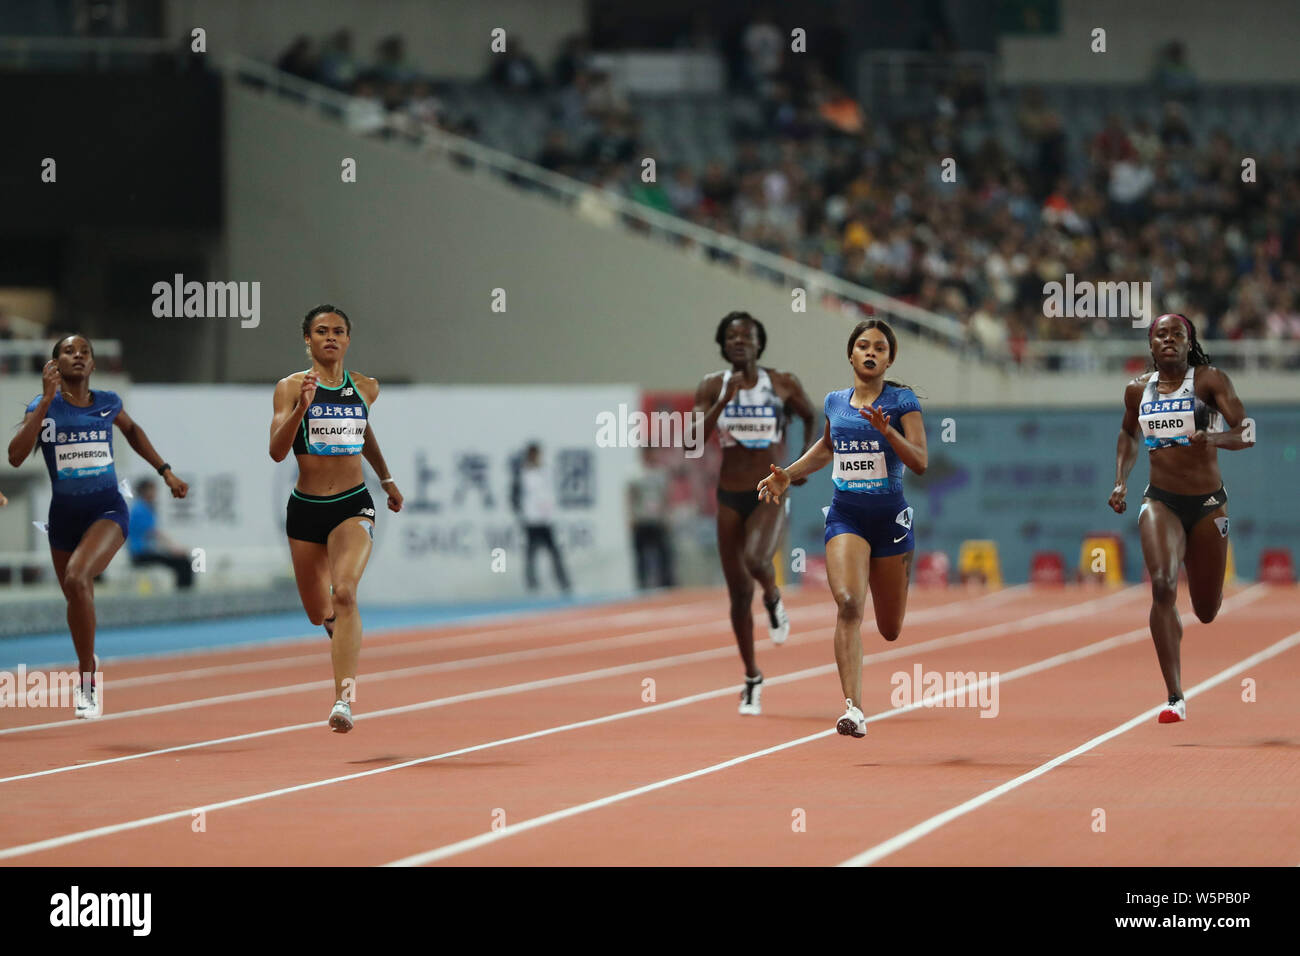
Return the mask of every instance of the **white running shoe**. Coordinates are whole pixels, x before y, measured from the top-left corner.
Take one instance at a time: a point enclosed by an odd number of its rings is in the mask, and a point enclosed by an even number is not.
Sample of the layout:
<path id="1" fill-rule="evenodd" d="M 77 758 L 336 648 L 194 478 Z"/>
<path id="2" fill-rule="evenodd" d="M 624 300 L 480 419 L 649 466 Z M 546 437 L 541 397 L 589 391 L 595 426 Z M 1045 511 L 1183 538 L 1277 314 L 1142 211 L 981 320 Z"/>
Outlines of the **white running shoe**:
<path id="1" fill-rule="evenodd" d="M 767 608 L 769 620 L 770 635 L 774 645 L 779 645 L 785 643 L 790 631 L 790 623 L 781 599 L 779 597 L 775 604 Z"/>
<path id="2" fill-rule="evenodd" d="M 328 722 L 330 727 L 337 733 L 348 733 L 354 725 L 349 702 L 338 700 L 331 711 Z"/>
<path id="3" fill-rule="evenodd" d="M 1158 723 L 1169 723 L 1186 721 L 1186 707 L 1184 698 L 1171 696 L 1158 716 Z"/>
<path id="4" fill-rule="evenodd" d="M 746 677 L 744 688 L 740 696 L 739 715 L 761 715 L 761 689 L 763 678 L 761 674 L 753 679 Z"/>
<path id="5" fill-rule="evenodd" d="M 846 699 L 846 713 L 838 721 L 836 727 L 839 734 L 852 736 L 858 738 L 866 737 L 867 729 L 867 724 L 864 714 L 858 707 L 854 706 L 850 699 Z"/>
<path id="6" fill-rule="evenodd" d="M 95 685 L 92 684 L 88 691 L 79 686 L 74 689 L 73 697 L 74 701 L 74 717 L 78 719 L 96 719 L 103 715 Z"/>

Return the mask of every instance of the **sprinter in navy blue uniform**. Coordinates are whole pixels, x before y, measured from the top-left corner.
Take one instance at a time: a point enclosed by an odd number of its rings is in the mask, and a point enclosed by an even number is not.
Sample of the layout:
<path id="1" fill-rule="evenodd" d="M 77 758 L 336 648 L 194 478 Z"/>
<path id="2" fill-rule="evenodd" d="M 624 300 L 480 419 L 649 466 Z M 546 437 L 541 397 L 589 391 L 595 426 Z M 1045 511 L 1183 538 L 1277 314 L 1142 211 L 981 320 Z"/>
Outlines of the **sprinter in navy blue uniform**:
<path id="1" fill-rule="evenodd" d="M 1125 411 L 1117 446 L 1116 482 L 1108 503 L 1117 514 L 1126 511 L 1127 478 L 1139 455 L 1139 428 L 1150 457 L 1149 485 L 1144 489 L 1139 518 L 1141 544 L 1153 594 L 1149 623 L 1168 697 L 1157 718 L 1160 723 L 1182 722 L 1187 718 L 1181 683 L 1181 619 L 1176 606 L 1179 563 L 1185 564 L 1193 609 L 1200 621 L 1213 622 L 1221 605 L 1228 546 L 1227 495 L 1218 466 L 1217 449 L 1240 450 L 1254 446 L 1244 438 L 1245 409 L 1227 375 L 1213 366 L 1199 344 L 1193 324 L 1179 313 L 1160 316 L 1147 330 L 1154 370 L 1130 381 L 1125 389 Z"/>
<path id="2" fill-rule="evenodd" d="M 396 514 L 401 508 L 403 499 L 385 463 L 369 419 L 369 409 L 380 394 L 377 380 L 345 369 L 344 360 L 350 343 L 351 321 L 342 310 L 329 304 L 310 309 L 301 325 L 312 367 L 282 379 L 275 388 L 269 451 L 277 463 L 293 451 L 300 471 L 286 508 L 286 530 L 301 601 L 312 624 L 323 625 L 332 640 L 331 654 L 335 680 L 335 703 L 327 723 L 335 732 L 346 733 L 354 726 L 351 712 L 363 630 L 356 599 L 357 588 L 372 551 L 377 509 L 365 485 L 361 457 L 370 463 L 387 492 L 387 507 Z"/>
<path id="3" fill-rule="evenodd" d="M 883 377 L 897 356 L 897 339 L 884 321 L 873 319 L 860 322 L 848 339 L 847 354 L 855 376 L 853 387 L 828 394 L 825 401 L 826 424 L 823 437 L 798 460 L 786 468 L 770 465 L 771 474 L 758 483 L 758 492 L 764 500 L 777 501 L 791 484 L 833 462 L 834 497 L 827 511 L 825 537 L 828 581 L 838 608 L 834 649 L 847 711 L 837 724 L 839 734 L 865 737 L 866 721 L 860 708 L 862 659 L 860 629 L 869 581 L 877 627 L 887 641 L 898 639 L 905 614 L 914 541 L 912 509 L 903 496 L 902 477 L 904 466 L 921 475 L 927 467 L 927 446 L 919 401 L 910 388 Z"/>
<path id="4" fill-rule="evenodd" d="M 48 534 L 54 568 L 68 605 L 67 620 L 77 654 L 81 683 L 74 691 L 74 715 L 79 718 L 95 718 L 103 713 L 93 675 L 99 670 L 95 647 L 94 579 L 103 572 L 126 539 L 129 513 L 119 489 L 114 464 L 112 427 L 119 428 L 134 451 L 158 472 L 175 498 L 185 498 L 188 488 L 156 451 L 142 429 L 125 412 L 117 393 L 90 389 L 89 380 L 94 368 L 93 346 L 81 335 L 68 335 L 56 343 L 43 371 L 43 393 L 28 404 L 24 420 L 8 449 L 9 463 L 16 468 L 38 447 L 42 450 L 51 480 L 52 494 L 48 517 Z"/>

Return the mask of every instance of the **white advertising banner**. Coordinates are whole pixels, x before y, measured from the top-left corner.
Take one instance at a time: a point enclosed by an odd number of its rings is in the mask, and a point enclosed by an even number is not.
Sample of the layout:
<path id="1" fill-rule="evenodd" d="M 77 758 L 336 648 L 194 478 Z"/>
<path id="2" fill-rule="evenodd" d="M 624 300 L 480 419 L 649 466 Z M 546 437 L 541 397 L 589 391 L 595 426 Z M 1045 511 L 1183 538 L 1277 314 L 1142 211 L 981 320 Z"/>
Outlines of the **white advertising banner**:
<path id="1" fill-rule="evenodd" d="M 639 391 L 633 386 L 383 386 L 369 418 L 387 463 L 406 501 L 400 514 L 390 512 L 377 478 L 366 464 L 366 482 L 377 507 L 375 548 L 362 583 L 360 598 L 390 603 L 453 602 L 525 595 L 525 533 L 511 502 L 515 468 L 529 442 L 537 442 L 553 479 L 554 535 L 576 594 L 619 593 L 633 589 L 632 547 L 625 508 L 626 488 L 636 466 L 637 448 L 596 446 L 597 415 L 639 405 Z M 290 566 L 284 530 L 285 504 L 298 474 L 293 455 L 278 465 L 268 455 L 272 386 L 136 386 L 127 410 L 192 490 L 183 502 L 160 493 L 159 528 L 183 547 L 274 553 L 279 548 L 285 570 Z M 133 479 L 150 474 L 118 433 L 114 437 L 119 478 Z M 540 548 L 535 560 L 543 594 L 556 593 L 550 555 Z"/>

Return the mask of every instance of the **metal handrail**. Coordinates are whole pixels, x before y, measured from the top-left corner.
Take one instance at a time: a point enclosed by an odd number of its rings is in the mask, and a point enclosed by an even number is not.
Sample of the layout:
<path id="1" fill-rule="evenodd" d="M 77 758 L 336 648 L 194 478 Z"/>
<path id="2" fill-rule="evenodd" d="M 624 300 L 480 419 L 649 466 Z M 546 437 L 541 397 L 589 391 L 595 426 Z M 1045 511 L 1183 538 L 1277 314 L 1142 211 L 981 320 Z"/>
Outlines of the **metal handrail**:
<path id="1" fill-rule="evenodd" d="M 423 146 L 434 153 L 463 157 L 473 161 L 475 169 L 483 168 L 506 177 L 526 180 L 572 202 L 593 198 L 613 211 L 682 240 L 694 242 L 776 274 L 793 286 L 805 289 L 812 298 L 827 293 L 867 306 L 870 310 L 900 317 L 959 348 L 966 341 L 966 333 L 959 322 L 774 254 L 749 243 L 644 206 L 621 196 L 603 191 L 488 146 L 432 128 L 424 133 Z M 286 74 L 270 65 L 237 54 L 226 57 L 225 68 L 237 77 L 247 77 L 317 104 L 336 114 L 343 114 L 353 98 L 328 88 Z"/>

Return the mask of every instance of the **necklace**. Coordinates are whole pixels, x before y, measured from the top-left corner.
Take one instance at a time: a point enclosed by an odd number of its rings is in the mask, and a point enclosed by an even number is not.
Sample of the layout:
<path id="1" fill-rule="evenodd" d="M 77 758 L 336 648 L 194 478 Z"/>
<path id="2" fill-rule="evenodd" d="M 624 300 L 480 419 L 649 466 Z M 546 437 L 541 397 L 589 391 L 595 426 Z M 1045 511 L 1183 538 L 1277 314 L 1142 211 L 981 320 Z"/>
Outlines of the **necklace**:
<path id="1" fill-rule="evenodd" d="M 335 388 L 341 386 L 345 376 L 340 376 L 338 382 L 326 382 L 323 375 L 318 375 L 318 384 L 323 385 L 328 388 Z"/>

